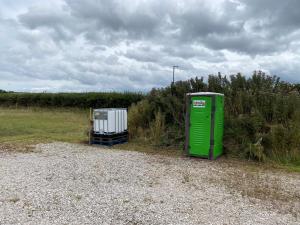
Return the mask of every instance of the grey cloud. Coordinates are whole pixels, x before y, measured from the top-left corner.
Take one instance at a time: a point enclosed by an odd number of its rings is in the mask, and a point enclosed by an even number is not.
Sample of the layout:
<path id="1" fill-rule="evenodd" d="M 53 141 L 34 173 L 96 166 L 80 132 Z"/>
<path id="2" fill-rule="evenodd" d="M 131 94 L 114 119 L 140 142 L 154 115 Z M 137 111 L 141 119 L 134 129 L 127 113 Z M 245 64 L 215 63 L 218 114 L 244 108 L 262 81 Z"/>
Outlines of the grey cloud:
<path id="1" fill-rule="evenodd" d="M 64 40 L 69 41 L 74 40 L 74 35 L 76 32 L 75 22 L 74 18 L 70 17 L 69 13 L 65 10 L 61 9 L 54 9 L 48 10 L 37 8 L 30 8 L 28 12 L 24 14 L 19 15 L 19 19 L 20 23 L 32 30 L 39 30 L 44 33 L 48 33 L 50 37 L 56 41 Z"/>
<path id="2" fill-rule="evenodd" d="M 300 2 L 297 0 L 290 0 L 282 1 L 266 0 L 262 1 L 258 0 L 249 1 L 243 0 L 241 1 L 246 5 L 245 9 L 244 14 L 249 18 L 253 17 L 253 14 L 258 18 L 262 20 L 269 20 L 268 26 L 272 28 L 278 27 L 291 29 L 299 29 L 300 17 L 299 10 L 300 6 Z"/>
<path id="3" fill-rule="evenodd" d="M 60 13 L 55 12 L 41 11 L 37 9 L 35 10 L 29 12 L 31 13 L 27 13 L 19 16 L 19 20 L 25 25 L 32 29 L 35 29 L 39 27 L 54 27 L 58 26 L 63 23 L 64 19 L 64 15 Z"/>
<path id="4" fill-rule="evenodd" d="M 300 4 L 293 0 L 287 0 L 288 4 L 282 1 L 244 1 L 240 3 L 228 1 L 220 3 L 219 9 L 213 8 L 211 4 L 202 4 L 198 1 L 189 0 L 181 8 L 179 3 L 183 1 L 174 1 L 171 5 L 167 0 L 159 1 L 139 2 L 133 3 L 129 1 L 111 0 L 96 1 L 92 0 L 83 1 L 79 0 L 66 0 L 65 7 L 57 12 L 45 12 L 34 9 L 19 17 L 21 22 L 31 28 L 44 27 L 51 29 L 53 38 L 60 39 L 71 39 L 77 35 L 84 34 L 87 40 L 94 44 L 115 45 L 122 40 L 136 41 L 143 40 L 157 44 L 172 45 L 191 44 L 205 45 L 209 48 L 218 50 L 225 49 L 252 54 L 262 54 L 280 51 L 288 47 L 286 37 L 294 30 L 299 28 L 300 15 L 294 10 Z M 246 6 L 242 9 L 238 9 L 242 3 Z M 273 39 L 270 45 L 269 39 Z"/>
<path id="5" fill-rule="evenodd" d="M 224 34 L 241 32 L 243 29 L 243 23 L 239 22 L 237 24 L 234 14 L 229 13 L 224 15 L 218 13 L 213 11 L 208 8 L 204 7 L 200 4 L 195 4 L 195 5 L 182 14 L 176 14 L 173 16 L 175 21 L 180 24 L 182 38 L 187 37 L 192 38 L 204 37 L 209 34 L 216 33 L 221 35 Z M 231 2 L 227 2 L 227 4 L 232 4 Z"/>
<path id="6" fill-rule="evenodd" d="M 21 9 L 9 18 L 2 18 L 10 14 L 0 11 L 0 89 L 9 89 L 3 85 L 15 84 L 15 88 L 21 90 L 23 81 L 28 90 L 77 90 L 98 90 L 148 90 L 153 86 L 157 87 L 169 84 L 171 78 L 173 65 L 179 65 L 180 69 L 176 74 L 177 79 L 185 79 L 195 74 L 200 75 L 217 72 L 228 73 L 240 72 L 249 73 L 256 69 L 264 69 L 285 77 L 290 80 L 299 80 L 300 28 L 300 2 L 295 0 L 278 1 L 274 0 L 233 1 L 187 0 L 156 0 L 140 1 L 118 0 L 54 0 L 50 3 L 42 2 L 38 0 L 30 0 L 30 4 L 22 2 Z M 16 77 L 20 77 L 17 83 Z"/>
<path id="7" fill-rule="evenodd" d="M 189 59 L 194 58 L 202 60 L 200 61 L 215 62 L 220 62 L 226 60 L 223 53 L 221 52 L 216 52 L 212 51 L 207 48 L 197 46 L 185 45 L 182 45 L 178 46 L 167 46 L 163 48 L 163 52 L 164 51 L 169 55 L 175 56 L 184 59 Z"/>
<path id="8" fill-rule="evenodd" d="M 149 47 L 150 48 L 145 48 L 141 47 L 141 48 L 138 47 L 134 49 L 128 49 L 126 53 L 125 52 L 125 56 L 129 58 L 134 59 L 141 62 L 155 62 L 157 63 L 165 56 L 161 51 L 152 49 Z"/>
<path id="9" fill-rule="evenodd" d="M 93 0 L 82 1 L 78 0 L 67 0 L 67 3 L 73 16 L 86 21 L 98 30 L 104 30 L 109 32 L 108 35 L 112 35 L 115 33 L 119 36 L 124 37 L 139 38 L 155 34 L 158 30 L 160 26 L 165 12 L 160 10 L 161 6 L 158 2 L 155 4 L 149 4 L 149 8 L 143 6 L 143 4 L 137 4 L 134 10 L 129 10 L 134 6 L 130 1 L 110 0 L 95 1 Z M 92 34 L 86 36 L 92 38 Z M 148 4 L 145 1 L 144 4 Z"/>
<path id="10" fill-rule="evenodd" d="M 243 34 L 233 35 L 225 35 L 221 36 L 212 34 L 202 41 L 208 48 L 217 50 L 222 49 L 226 49 L 241 52 L 247 53 L 251 55 L 262 54 L 269 54 L 278 51 L 284 50 L 288 48 L 288 43 L 284 40 L 280 40 L 273 38 L 273 40 L 271 41 L 267 39 L 262 38 L 262 37 L 244 33 Z"/>

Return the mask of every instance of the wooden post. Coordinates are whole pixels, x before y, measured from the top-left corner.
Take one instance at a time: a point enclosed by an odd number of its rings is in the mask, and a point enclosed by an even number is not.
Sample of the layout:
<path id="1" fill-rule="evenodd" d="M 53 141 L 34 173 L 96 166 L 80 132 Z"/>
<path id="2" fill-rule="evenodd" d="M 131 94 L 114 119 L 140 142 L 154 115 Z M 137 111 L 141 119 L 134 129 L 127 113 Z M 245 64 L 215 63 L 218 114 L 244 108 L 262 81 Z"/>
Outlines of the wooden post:
<path id="1" fill-rule="evenodd" d="M 89 142 L 90 146 L 92 143 L 92 139 L 93 125 L 92 110 L 92 108 L 90 108 L 89 119 Z"/>

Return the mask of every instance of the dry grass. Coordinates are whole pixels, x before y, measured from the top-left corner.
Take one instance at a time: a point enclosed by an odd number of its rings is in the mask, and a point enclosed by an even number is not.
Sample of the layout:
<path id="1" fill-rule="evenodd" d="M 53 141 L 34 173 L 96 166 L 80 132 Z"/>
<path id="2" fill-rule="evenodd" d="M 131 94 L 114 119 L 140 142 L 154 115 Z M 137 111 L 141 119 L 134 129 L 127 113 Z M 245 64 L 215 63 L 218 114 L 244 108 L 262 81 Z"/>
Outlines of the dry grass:
<path id="1" fill-rule="evenodd" d="M 290 185 L 288 177 L 289 173 L 281 170 L 267 168 L 264 166 L 254 168 L 254 167 L 247 165 L 237 164 L 233 166 L 231 164 L 231 169 L 220 173 L 217 177 L 215 176 L 208 179 L 212 185 L 223 185 L 228 192 L 232 194 L 239 194 L 245 198 L 248 198 L 251 203 L 263 204 L 277 210 L 281 213 L 291 213 L 296 217 L 300 215 L 300 187 Z"/>
<path id="2" fill-rule="evenodd" d="M 16 196 L 13 197 L 7 200 L 9 201 L 7 202 L 16 203 L 21 200 L 20 199 L 20 198 Z"/>
<path id="3" fill-rule="evenodd" d="M 237 170 L 230 173 L 225 174 L 221 179 L 222 183 L 228 188 L 235 191 L 240 193 L 242 196 L 264 200 L 275 200 L 287 202 L 297 199 L 300 201 L 300 197 L 297 193 L 293 193 L 283 188 L 284 184 L 276 177 L 271 177 L 271 176 L 258 173 L 237 171 Z"/>
<path id="4" fill-rule="evenodd" d="M 185 171 L 185 173 L 184 171 L 182 175 L 183 177 L 182 183 L 189 183 L 192 179 L 191 173 L 189 171 Z"/>
<path id="5" fill-rule="evenodd" d="M 145 143 L 136 141 L 133 140 L 128 143 L 121 144 L 113 146 L 112 148 L 116 149 L 120 149 L 125 150 L 142 152 L 147 154 L 158 155 L 173 157 L 180 157 L 184 155 L 182 150 L 172 148 L 168 148 L 158 147 L 151 145 L 146 145 Z"/>
<path id="6" fill-rule="evenodd" d="M 28 143 L 22 144 L 24 143 L 0 143 L 0 152 L 20 152 L 24 153 L 35 152 L 35 146 Z"/>

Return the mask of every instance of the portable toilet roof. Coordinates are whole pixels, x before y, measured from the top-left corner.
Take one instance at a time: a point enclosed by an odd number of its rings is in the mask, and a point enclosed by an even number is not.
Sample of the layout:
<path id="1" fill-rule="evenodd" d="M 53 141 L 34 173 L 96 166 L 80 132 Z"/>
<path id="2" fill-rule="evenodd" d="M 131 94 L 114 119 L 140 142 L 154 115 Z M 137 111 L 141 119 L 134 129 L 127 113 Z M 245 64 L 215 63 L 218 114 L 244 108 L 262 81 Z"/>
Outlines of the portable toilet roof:
<path id="1" fill-rule="evenodd" d="M 221 93 L 211 92 L 196 92 L 192 93 L 187 93 L 187 95 L 192 96 L 209 96 L 218 95 L 223 96 L 225 95 Z"/>

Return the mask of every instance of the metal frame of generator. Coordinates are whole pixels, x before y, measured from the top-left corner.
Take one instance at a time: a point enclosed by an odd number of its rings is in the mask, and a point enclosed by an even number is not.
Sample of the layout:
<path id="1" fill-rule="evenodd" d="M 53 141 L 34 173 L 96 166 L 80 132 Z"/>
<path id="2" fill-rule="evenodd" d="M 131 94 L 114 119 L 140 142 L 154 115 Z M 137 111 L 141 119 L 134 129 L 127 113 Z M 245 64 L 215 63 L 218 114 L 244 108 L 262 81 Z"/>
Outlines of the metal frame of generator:
<path id="1" fill-rule="evenodd" d="M 106 145 L 111 146 L 115 144 L 124 143 L 128 141 L 127 112 L 127 108 L 104 108 L 98 109 L 90 110 L 90 121 L 89 140 L 89 144 L 95 144 Z"/>
<path id="2" fill-rule="evenodd" d="M 215 159 L 220 156 L 223 152 L 223 141 L 224 119 L 224 95 L 220 93 L 208 92 L 199 92 L 197 93 L 188 93 L 186 96 L 186 128 L 185 132 L 186 136 L 185 143 L 185 153 L 189 156 L 201 157 L 211 159 Z"/>

